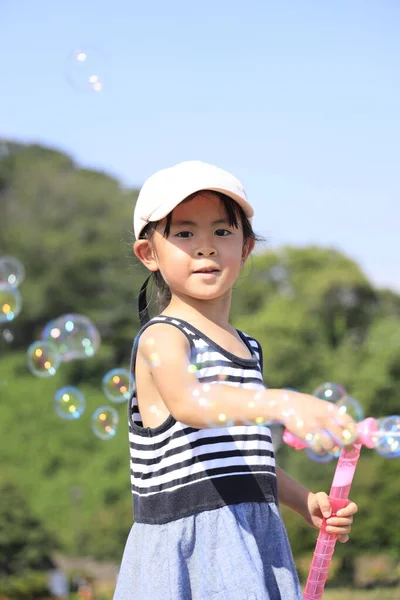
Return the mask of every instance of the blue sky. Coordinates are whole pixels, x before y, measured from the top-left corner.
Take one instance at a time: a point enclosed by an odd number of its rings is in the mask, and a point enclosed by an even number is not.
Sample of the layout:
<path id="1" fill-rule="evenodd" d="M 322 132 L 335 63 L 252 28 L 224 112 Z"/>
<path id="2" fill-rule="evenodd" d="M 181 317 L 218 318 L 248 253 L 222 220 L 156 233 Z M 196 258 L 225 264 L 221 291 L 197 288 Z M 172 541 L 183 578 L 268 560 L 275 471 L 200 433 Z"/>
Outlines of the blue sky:
<path id="1" fill-rule="evenodd" d="M 68 152 L 82 165 L 105 170 L 129 185 L 139 186 L 153 171 L 186 159 L 202 159 L 228 169 L 241 179 L 256 210 L 255 227 L 274 246 L 284 243 L 334 245 L 358 261 L 375 283 L 400 289 L 399 249 L 400 211 L 400 82 L 400 3 L 396 0 L 279 0 L 200 0 L 101 1 L 0 0 L 0 135 L 21 140 L 41 142 Z M 70 54 L 81 47 L 104 82 L 100 93 L 79 91 L 81 76 Z"/>

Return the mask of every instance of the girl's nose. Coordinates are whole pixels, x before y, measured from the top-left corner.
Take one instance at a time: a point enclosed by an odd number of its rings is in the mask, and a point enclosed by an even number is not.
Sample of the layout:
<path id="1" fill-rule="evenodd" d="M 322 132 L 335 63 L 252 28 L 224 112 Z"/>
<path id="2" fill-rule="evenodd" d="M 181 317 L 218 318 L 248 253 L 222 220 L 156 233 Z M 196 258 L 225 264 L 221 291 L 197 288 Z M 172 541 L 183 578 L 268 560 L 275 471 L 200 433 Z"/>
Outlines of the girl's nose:
<path id="1" fill-rule="evenodd" d="M 216 256 L 217 252 L 215 248 L 211 247 L 201 247 L 196 249 L 195 254 L 196 257 L 205 257 Z"/>

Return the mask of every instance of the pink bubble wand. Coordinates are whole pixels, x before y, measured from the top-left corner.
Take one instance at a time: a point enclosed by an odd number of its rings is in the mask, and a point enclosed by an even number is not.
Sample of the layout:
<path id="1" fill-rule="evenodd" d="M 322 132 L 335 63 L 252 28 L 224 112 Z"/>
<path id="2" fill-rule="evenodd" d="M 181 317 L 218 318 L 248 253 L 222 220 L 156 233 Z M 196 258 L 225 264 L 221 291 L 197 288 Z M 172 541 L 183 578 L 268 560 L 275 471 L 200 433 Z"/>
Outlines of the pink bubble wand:
<path id="1" fill-rule="evenodd" d="M 358 436 L 356 443 L 343 447 L 341 450 L 329 495 L 329 499 L 332 510 L 331 516 L 335 516 L 340 509 L 348 505 L 348 499 L 362 445 L 373 449 L 375 445 L 374 436 L 379 429 L 378 422 L 372 418 L 368 418 L 357 424 Z M 326 519 L 324 518 L 321 526 L 304 592 L 304 600 L 318 600 L 322 598 L 330 564 L 334 552 L 337 535 L 326 532 Z M 284 442 L 298 450 L 306 448 L 306 444 L 286 429 L 283 435 Z"/>

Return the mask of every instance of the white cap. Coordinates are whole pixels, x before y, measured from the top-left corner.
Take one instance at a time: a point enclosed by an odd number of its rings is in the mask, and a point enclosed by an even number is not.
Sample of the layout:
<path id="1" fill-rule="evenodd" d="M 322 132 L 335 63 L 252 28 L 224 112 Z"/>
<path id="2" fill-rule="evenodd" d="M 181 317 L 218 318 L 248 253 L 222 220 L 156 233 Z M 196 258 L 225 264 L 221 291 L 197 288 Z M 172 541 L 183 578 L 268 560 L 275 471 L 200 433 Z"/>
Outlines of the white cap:
<path id="1" fill-rule="evenodd" d="M 192 194 L 204 190 L 220 192 L 230 197 L 241 206 L 246 216 L 250 219 L 254 213 L 252 206 L 248 202 L 244 188 L 240 181 L 228 172 L 213 165 L 199 161 L 186 161 L 165 169 L 158 171 L 146 180 L 141 189 L 135 206 L 133 222 L 135 236 L 137 240 L 145 226 L 150 222 L 159 221 L 168 215 L 175 207 Z"/>

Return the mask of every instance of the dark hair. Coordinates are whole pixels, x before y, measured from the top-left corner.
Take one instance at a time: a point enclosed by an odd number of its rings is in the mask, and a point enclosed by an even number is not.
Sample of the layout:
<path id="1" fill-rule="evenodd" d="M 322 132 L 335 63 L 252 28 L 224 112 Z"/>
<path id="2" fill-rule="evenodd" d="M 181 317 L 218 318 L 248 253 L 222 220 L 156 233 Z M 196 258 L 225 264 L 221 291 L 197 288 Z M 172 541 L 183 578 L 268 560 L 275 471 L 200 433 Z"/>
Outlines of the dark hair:
<path id="1" fill-rule="evenodd" d="M 142 288 L 139 295 L 139 314 L 142 325 L 150 319 L 147 313 L 146 292 L 147 283 L 151 281 L 156 290 L 156 300 L 159 312 L 165 309 L 171 299 L 171 293 L 170 289 L 161 275 L 160 271 L 155 271 L 149 276 Z M 256 235 L 249 220 L 245 214 L 241 206 L 230 197 L 220 192 L 215 192 L 222 202 L 227 215 L 228 221 L 231 227 L 239 228 L 239 222 L 242 227 L 244 242 L 245 246 L 250 240 L 259 241 L 263 238 Z M 151 241 L 155 231 L 159 225 L 160 221 L 155 222 L 149 222 L 142 231 L 139 238 Z M 170 233 L 171 222 L 172 218 L 172 211 L 167 216 L 163 236 L 168 237 Z M 183 201 L 189 201 L 200 192 L 194 192 Z"/>

